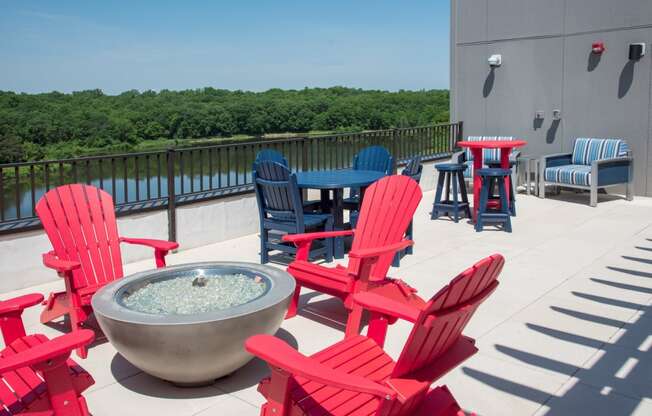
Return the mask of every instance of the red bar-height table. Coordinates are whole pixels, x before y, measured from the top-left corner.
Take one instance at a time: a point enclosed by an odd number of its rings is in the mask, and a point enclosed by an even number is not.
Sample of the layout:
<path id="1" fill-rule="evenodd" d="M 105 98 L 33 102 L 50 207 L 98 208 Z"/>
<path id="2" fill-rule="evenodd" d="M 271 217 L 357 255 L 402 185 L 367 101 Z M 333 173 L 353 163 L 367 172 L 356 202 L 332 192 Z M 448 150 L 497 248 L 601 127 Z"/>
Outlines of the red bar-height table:
<path id="1" fill-rule="evenodd" d="M 523 140 L 515 140 L 513 141 L 461 141 L 457 143 L 458 146 L 470 149 L 473 155 L 473 168 L 474 172 L 473 181 L 474 200 L 473 207 L 473 220 L 475 221 L 478 213 L 481 187 L 481 179 L 477 173 L 478 170 L 482 168 L 484 163 L 483 158 L 483 149 L 500 149 L 500 164 L 501 168 L 510 169 L 509 155 L 514 148 L 525 146 L 527 142 Z M 507 198 L 509 202 L 509 180 L 512 179 L 508 176 L 505 180 L 505 185 L 507 193 Z"/>

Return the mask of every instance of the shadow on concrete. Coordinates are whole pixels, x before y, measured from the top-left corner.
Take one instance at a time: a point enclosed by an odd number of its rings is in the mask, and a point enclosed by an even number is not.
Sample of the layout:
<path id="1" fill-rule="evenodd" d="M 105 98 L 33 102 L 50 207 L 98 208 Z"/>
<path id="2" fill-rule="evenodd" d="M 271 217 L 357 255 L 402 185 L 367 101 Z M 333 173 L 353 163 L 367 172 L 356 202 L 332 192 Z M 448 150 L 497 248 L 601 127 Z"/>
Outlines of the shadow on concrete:
<path id="1" fill-rule="evenodd" d="M 593 357 L 591 366 L 584 363 L 582 367 L 504 345 L 494 345 L 497 351 L 518 362 L 577 379 L 574 383 L 554 394 L 509 380 L 497 374 L 491 374 L 467 367 L 463 367 L 463 373 L 495 389 L 541 404 L 542 408 L 535 414 L 548 415 L 565 415 L 588 414 L 592 411 L 601 410 L 601 414 L 633 415 L 641 404 L 652 397 L 652 389 L 641 388 L 632 389 L 633 385 L 645 386 L 647 382 L 652 382 L 652 376 L 646 373 L 649 366 L 650 352 L 643 347 L 648 341 L 652 328 L 640 327 L 649 324 L 650 306 L 622 300 L 617 298 L 572 291 L 575 296 L 595 302 L 606 307 L 626 308 L 640 315 L 628 322 L 553 305 L 551 309 L 556 312 L 576 319 L 578 327 L 591 323 L 613 327 L 613 334 L 608 341 L 604 341 L 531 323 L 525 323 L 528 329 L 565 342 L 600 349 Z M 652 287 L 644 287 L 591 277 L 592 281 L 623 290 L 646 294 L 652 293 Z M 625 276 L 632 274 L 631 270 L 614 267 L 607 267 L 611 270 L 621 273 Z M 639 364 L 627 367 L 632 362 Z"/>
<path id="2" fill-rule="evenodd" d="M 613 287 L 615 287 L 627 290 L 639 291 L 639 292 L 652 294 L 652 288 L 649 288 L 641 286 L 610 281 L 604 279 L 594 278 L 590 278 L 592 281 Z"/>
<path id="3" fill-rule="evenodd" d="M 609 266 L 607 268 L 611 270 L 636 276 L 641 277 L 652 278 L 652 273 L 650 272 L 646 272 L 642 271 L 623 268 L 619 267 Z"/>

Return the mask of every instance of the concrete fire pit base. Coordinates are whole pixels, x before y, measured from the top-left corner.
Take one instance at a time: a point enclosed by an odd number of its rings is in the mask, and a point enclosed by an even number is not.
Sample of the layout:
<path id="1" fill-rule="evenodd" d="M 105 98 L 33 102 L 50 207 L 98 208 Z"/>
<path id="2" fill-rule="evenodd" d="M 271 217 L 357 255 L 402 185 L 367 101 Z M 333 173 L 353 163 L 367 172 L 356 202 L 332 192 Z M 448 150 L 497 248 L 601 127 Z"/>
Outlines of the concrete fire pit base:
<path id="1" fill-rule="evenodd" d="M 110 342 L 124 358 L 140 369 L 154 376 L 182 386 L 193 386 L 213 383 L 216 379 L 232 373 L 247 363 L 253 357 L 244 350 L 244 340 L 255 334 L 274 334 L 282 323 L 295 287 L 294 279 L 288 274 L 276 268 L 250 263 L 228 262 L 208 262 L 182 265 L 138 273 L 119 280 L 104 287 L 93 297 L 92 304 L 97 321 Z M 147 284 L 188 274 L 200 270 L 222 274 L 240 273 L 264 281 L 267 286 L 266 291 L 259 297 L 241 305 L 213 312 L 183 315 L 161 315 L 138 312 L 125 306 L 122 299 Z"/>

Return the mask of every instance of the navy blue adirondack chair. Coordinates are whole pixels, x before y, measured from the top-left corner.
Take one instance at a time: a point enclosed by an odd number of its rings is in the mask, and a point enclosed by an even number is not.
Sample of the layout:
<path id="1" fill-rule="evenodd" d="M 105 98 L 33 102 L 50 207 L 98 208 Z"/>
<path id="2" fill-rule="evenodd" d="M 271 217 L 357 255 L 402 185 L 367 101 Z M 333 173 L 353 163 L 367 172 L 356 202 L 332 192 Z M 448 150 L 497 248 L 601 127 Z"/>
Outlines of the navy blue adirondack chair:
<path id="1" fill-rule="evenodd" d="M 263 149 L 257 153 L 256 157 L 253 163 L 253 170 L 256 170 L 256 165 L 263 161 L 269 161 L 276 162 L 286 167 L 289 167 L 289 163 L 282 153 L 272 149 Z"/>
<path id="2" fill-rule="evenodd" d="M 423 170 L 423 166 L 421 163 L 421 156 L 416 156 L 409 160 L 407 164 L 401 173 L 401 175 L 406 175 L 413 179 L 419 183 L 421 182 L 421 173 Z M 414 241 L 412 230 L 412 220 L 409 225 L 404 237 L 409 240 Z M 408 254 L 412 254 L 412 245 L 403 251 L 397 254 L 397 256 L 403 257 L 403 255 Z M 398 260 L 395 259 L 396 267 L 398 267 Z"/>
<path id="3" fill-rule="evenodd" d="M 359 153 L 354 156 L 352 169 L 357 170 L 362 170 L 382 172 L 389 176 L 393 173 L 394 165 L 394 160 L 388 150 L 381 146 L 371 146 L 361 150 Z M 350 196 L 343 201 L 343 208 L 350 210 L 357 210 L 360 202 L 360 189 L 351 189 Z"/>
<path id="4" fill-rule="evenodd" d="M 289 164 L 287 160 L 282 153 L 276 150 L 272 149 L 263 149 L 257 153 L 256 157 L 253 163 L 252 171 L 255 172 L 258 164 L 264 161 L 270 161 L 278 163 L 284 166 L 289 168 Z M 321 207 L 321 200 L 315 200 L 312 201 L 308 200 L 303 200 L 303 205 L 305 210 L 314 211 L 319 211 Z"/>
<path id="5" fill-rule="evenodd" d="M 333 217 L 329 214 L 321 214 L 305 212 L 301 199 L 301 192 L 297 185 L 296 176 L 285 166 L 280 163 L 271 161 L 262 161 L 256 164 L 253 175 L 260 220 L 261 264 L 269 262 L 269 252 L 274 250 L 295 255 L 296 247 L 280 242 L 281 234 L 300 234 L 312 231 L 333 231 Z M 310 253 L 311 258 L 323 255 L 328 262 L 332 261 L 333 251 L 332 239 L 323 240 L 322 246 L 316 246 Z"/>

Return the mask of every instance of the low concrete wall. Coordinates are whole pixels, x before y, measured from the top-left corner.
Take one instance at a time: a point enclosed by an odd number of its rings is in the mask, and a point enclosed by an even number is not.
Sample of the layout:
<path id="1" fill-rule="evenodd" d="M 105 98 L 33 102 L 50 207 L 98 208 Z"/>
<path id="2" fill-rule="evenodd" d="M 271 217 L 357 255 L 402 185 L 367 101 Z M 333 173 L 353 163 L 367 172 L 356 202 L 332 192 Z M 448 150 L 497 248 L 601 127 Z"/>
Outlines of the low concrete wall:
<path id="1" fill-rule="evenodd" d="M 256 200 L 254 194 L 246 194 L 179 207 L 177 211 L 177 238 L 182 250 L 193 248 L 256 233 L 259 229 L 258 213 Z M 55 272 L 44 267 L 41 260 L 41 254 L 51 250 L 50 242 L 41 230 L 0 236 L 0 262 L 1 266 L 0 283 L 0 292 L 6 292 L 53 281 L 58 279 Z M 167 239 L 168 224 L 166 211 L 147 212 L 119 218 L 118 225 L 120 236 Z M 122 245 L 123 260 L 125 263 L 152 258 L 152 250 L 146 247 Z M 421 186 L 424 191 L 433 190 L 436 181 L 433 165 L 438 162 L 424 162 Z M 310 199 L 319 199 L 319 191 L 311 192 Z"/>

